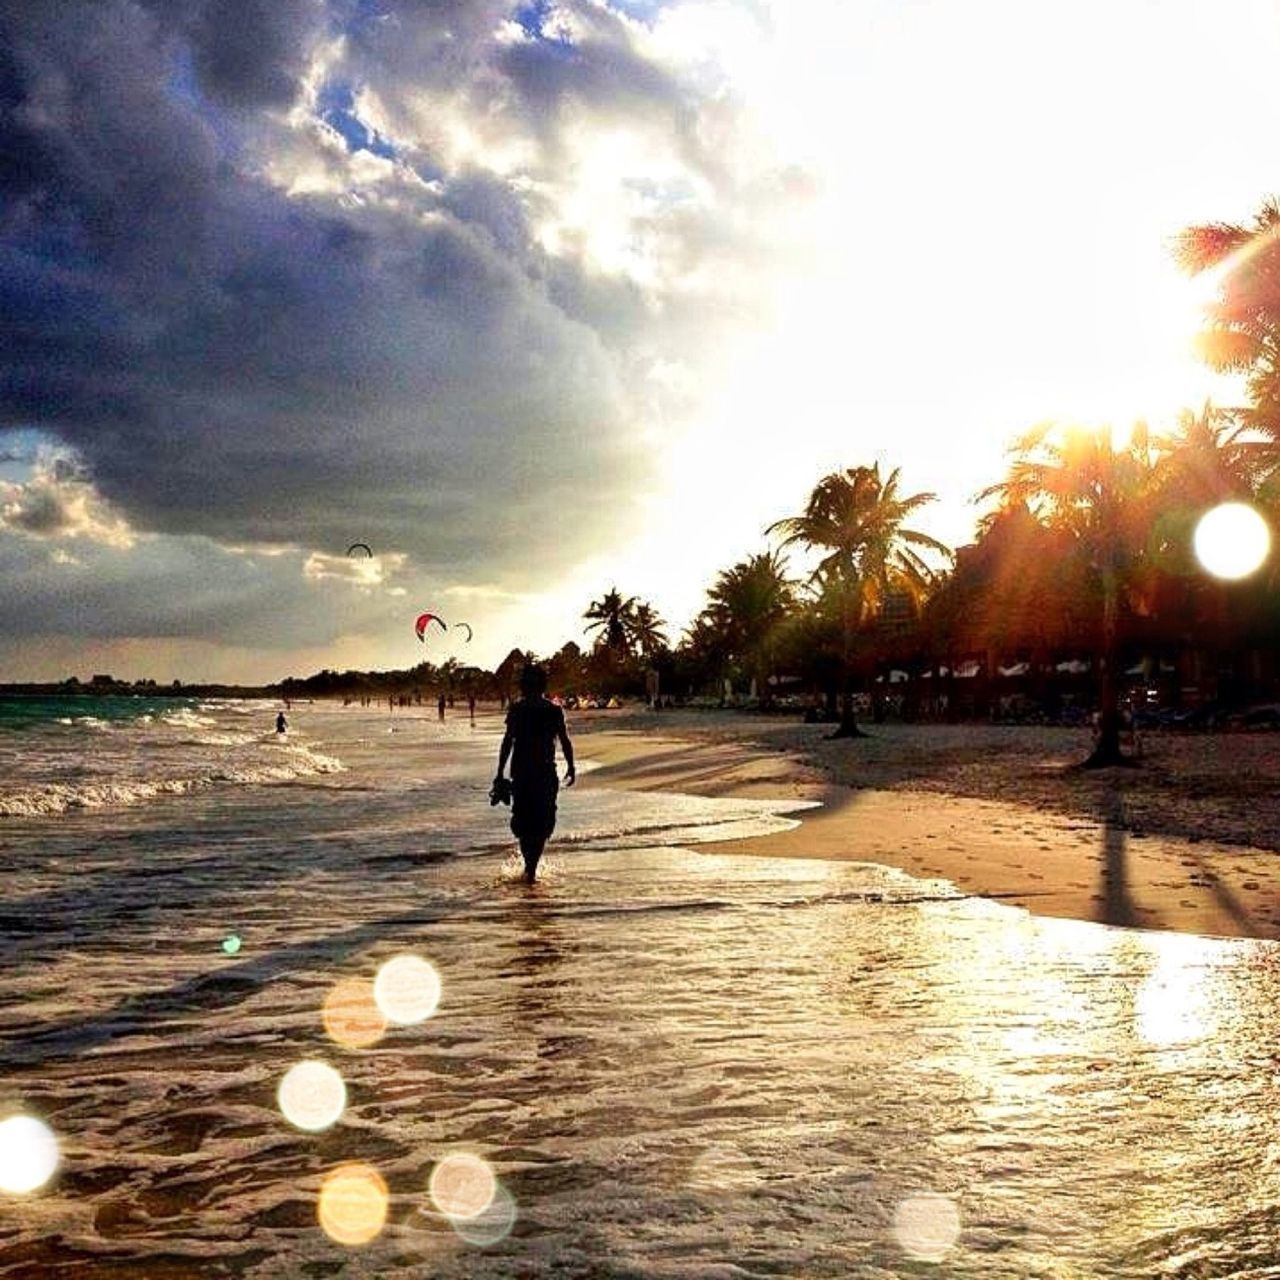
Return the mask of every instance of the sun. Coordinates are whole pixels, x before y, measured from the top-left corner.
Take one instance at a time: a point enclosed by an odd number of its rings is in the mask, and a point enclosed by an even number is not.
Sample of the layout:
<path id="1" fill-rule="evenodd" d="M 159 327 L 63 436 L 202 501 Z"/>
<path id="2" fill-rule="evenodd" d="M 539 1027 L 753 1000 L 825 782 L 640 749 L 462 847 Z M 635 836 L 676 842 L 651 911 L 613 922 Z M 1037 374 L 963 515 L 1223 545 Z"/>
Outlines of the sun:
<path id="1" fill-rule="evenodd" d="M 1270 530 L 1262 516 L 1248 504 L 1231 501 L 1210 509 L 1198 521 L 1192 538 L 1196 557 L 1204 569 L 1213 576 L 1228 580 L 1241 579 L 1255 572 L 1267 558 L 1270 550 Z"/>

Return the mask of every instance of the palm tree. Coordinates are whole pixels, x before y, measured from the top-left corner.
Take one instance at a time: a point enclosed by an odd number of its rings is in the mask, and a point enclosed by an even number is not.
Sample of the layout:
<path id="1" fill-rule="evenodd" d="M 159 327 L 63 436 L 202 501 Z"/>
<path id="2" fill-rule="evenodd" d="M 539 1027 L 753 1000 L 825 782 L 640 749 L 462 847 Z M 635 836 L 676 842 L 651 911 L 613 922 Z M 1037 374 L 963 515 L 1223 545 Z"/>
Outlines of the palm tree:
<path id="1" fill-rule="evenodd" d="M 610 588 L 600 601 L 592 601 L 583 616 L 590 623 L 584 630 L 598 632 L 597 643 L 602 644 L 613 654 L 620 657 L 628 654 L 630 637 L 629 625 L 631 616 L 636 604 L 636 597 L 623 598 L 615 586 Z"/>
<path id="2" fill-rule="evenodd" d="M 1039 522 L 1023 502 L 1011 501 L 979 519 L 976 542 L 957 550 L 954 570 L 931 594 L 923 620 L 923 637 L 932 662 L 942 661 L 952 674 L 959 658 L 978 650 L 985 652 L 988 675 L 1001 655 L 1029 654 L 1036 683 L 1042 680 L 1051 653 L 1064 646 L 1079 648 L 1087 644 L 1096 610 L 1090 610 L 1089 583 L 1073 558 L 1074 540 Z M 979 682 L 979 706 L 991 688 L 987 682 Z M 946 693 L 954 694 L 950 673 Z"/>
<path id="3" fill-rule="evenodd" d="M 1191 274 L 1212 271 L 1218 273 L 1218 298 L 1207 308 L 1210 327 L 1201 337 L 1201 351 L 1210 365 L 1222 372 L 1245 372 L 1251 405 L 1243 414 L 1246 422 L 1267 437 L 1268 472 L 1280 468 L 1280 202 L 1273 198 L 1264 203 L 1250 226 L 1216 223 L 1193 226 L 1183 231 L 1175 243 L 1174 254 L 1181 266 Z"/>
<path id="4" fill-rule="evenodd" d="M 899 471 L 896 467 L 883 481 L 877 465 L 851 468 L 825 476 L 814 488 L 803 513 L 774 522 L 765 533 L 782 532 L 784 546 L 798 542 L 824 553 L 811 579 L 824 588 L 824 595 L 835 602 L 840 615 L 842 646 L 842 697 L 841 722 L 833 737 L 863 736 L 854 715 L 851 681 L 851 661 L 855 632 L 881 611 L 890 593 L 902 592 L 916 602 L 924 597 L 933 578 L 933 571 L 919 553 L 922 549 L 950 557 L 949 548 L 927 534 L 904 527 L 904 521 L 936 496 L 928 492 L 901 498 L 898 494 Z"/>
<path id="5" fill-rule="evenodd" d="M 630 602 L 633 606 L 624 612 L 622 619 L 629 643 L 644 659 L 651 659 L 668 647 L 668 639 L 662 628 L 667 625 L 650 603 L 642 602 Z"/>
<path id="6" fill-rule="evenodd" d="M 788 577 L 781 551 L 759 553 L 721 572 L 708 592 L 707 618 L 725 637 L 729 653 L 743 662 L 751 673 L 762 702 L 768 702 L 768 678 L 772 664 L 772 650 L 779 628 L 795 608 L 795 589 Z"/>
<path id="7" fill-rule="evenodd" d="M 1123 595 L 1135 585 L 1150 537 L 1156 459 L 1145 426 L 1138 424 L 1126 446 L 1117 449 L 1109 428 L 1090 429 L 1043 423 L 1028 432 L 1011 446 L 1013 458 L 1007 479 L 981 492 L 978 501 L 997 498 L 1004 507 L 1023 503 L 1045 526 L 1068 537 L 1099 591 L 1101 603 L 1101 673 L 1099 739 L 1085 767 L 1100 767 L 1133 763 L 1120 751 L 1119 616 Z"/>
<path id="8" fill-rule="evenodd" d="M 732 646 L 721 619 L 714 616 L 705 608 L 685 629 L 677 653 L 687 677 L 687 683 L 694 688 L 703 688 L 712 683 L 719 689 L 726 669 L 731 661 Z"/>
<path id="9" fill-rule="evenodd" d="M 1237 411 L 1219 409 L 1207 403 L 1199 413 L 1184 409 L 1174 431 L 1157 439 L 1161 452 L 1153 479 L 1159 496 L 1155 549 L 1161 560 L 1184 572 L 1190 567 L 1193 525 L 1213 505 L 1230 500 L 1247 500 L 1253 493 L 1265 462 L 1257 439 L 1250 439 Z"/>

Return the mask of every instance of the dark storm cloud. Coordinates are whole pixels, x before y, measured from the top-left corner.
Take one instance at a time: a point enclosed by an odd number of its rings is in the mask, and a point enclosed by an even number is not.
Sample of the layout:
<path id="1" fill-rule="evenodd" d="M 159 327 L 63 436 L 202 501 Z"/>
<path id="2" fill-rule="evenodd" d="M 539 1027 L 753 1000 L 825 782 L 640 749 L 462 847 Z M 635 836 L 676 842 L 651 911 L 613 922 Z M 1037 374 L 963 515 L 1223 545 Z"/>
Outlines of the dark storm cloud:
<path id="1" fill-rule="evenodd" d="M 576 553 L 561 516 L 571 505 L 580 538 L 614 517 L 637 478 L 618 372 L 598 334 L 553 303 L 536 268 L 519 202 L 493 182 L 468 174 L 430 191 L 407 173 L 389 184 L 394 200 L 344 203 L 327 192 L 289 196 L 241 162 L 259 144 L 253 108 L 289 103 L 316 39 L 331 33 L 316 3 L 248 5 L 231 20 L 222 6 L 192 3 L 146 7 L 120 2 L 0 8 L 0 117 L 7 181 L 0 221 L 0 412 L 6 426 L 46 428 L 81 454 L 103 494 L 140 530 L 203 534 L 230 541 L 343 546 L 352 529 L 463 573 L 470 565 Z M 411 48 L 490 29 L 500 5 L 404 5 L 394 23 Z M 242 109 L 234 120 L 200 94 Z M 355 27 L 386 25 L 366 10 Z"/>
<path id="2" fill-rule="evenodd" d="M 323 31 L 327 19 L 323 0 L 236 0 L 232 9 L 218 0 L 150 0 L 147 6 L 161 22 L 185 35 L 201 88 L 213 96 L 233 104 L 248 106 L 285 106 L 293 100 L 311 42 Z"/>
<path id="3" fill-rule="evenodd" d="M 505 593 L 547 589 L 559 570 L 623 543 L 640 519 L 654 456 L 645 431 L 669 411 L 671 396 L 649 373 L 714 345 L 717 298 L 703 289 L 684 294 L 592 263 L 570 220 L 556 253 L 543 237 L 574 197 L 583 131 L 633 130 L 716 194 L 708 200 L 658 190 L 626 209 L 662 271 L 725 264 L 716 281 L 752 280 L 768 259 L 741 231 L 743 193 L 698 132 L 699 92 L 642 55 L 634 26 L 586 0 L 518 6 L 511 0 L 76 0 L 0 0 L 0 454 L 33 470 L 0 482 L 0 574 L 6 593 L 0 636 L 197 637 L 250 646 L 321 646 L 344 634 L 396 634 L 407 610 L 460 583 Z M 321 569 L 358 539 L 387 555 L 387 580 L 356 587 Z M 288 548 L 286 555 L 237 554 L 242 547 Z M 716 96 L 716 121 L 732 111 Z"/>

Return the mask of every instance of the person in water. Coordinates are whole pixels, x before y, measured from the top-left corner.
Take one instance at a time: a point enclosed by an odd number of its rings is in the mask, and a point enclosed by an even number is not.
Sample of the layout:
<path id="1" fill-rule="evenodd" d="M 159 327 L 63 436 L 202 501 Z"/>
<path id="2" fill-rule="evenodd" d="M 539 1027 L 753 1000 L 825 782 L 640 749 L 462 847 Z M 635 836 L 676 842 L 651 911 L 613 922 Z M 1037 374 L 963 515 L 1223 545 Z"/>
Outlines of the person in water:
<path id="1" fill-rule="evenodd" d="M 276 718 L 276 730 L 277 734 L 283 734 L 287 732 L 287 722 L 284 712 L 279 712 Z"/>
<path id="2" fill-rule="evenodd" d="M 545 845 L 555 828 L 558 785 L 554 747 L 558 739 L 566 767 L 564 784 L 571 787 L 576 779 L 573 749 L 567 731 L 563 710 L 546 698 L 547 677 L 544 668 L 531 664 L 523 669 L 520 679 L 522 698 L 512 702 L 506 717 L 506 727 L 500 748 L 493 795 L 501 796 L 509 786 L 503 774 L 510 759 L 511 769 L 510 793 L 512 806 L 511 829 L 519 842 L 528 884 L 533 884 Z"/>

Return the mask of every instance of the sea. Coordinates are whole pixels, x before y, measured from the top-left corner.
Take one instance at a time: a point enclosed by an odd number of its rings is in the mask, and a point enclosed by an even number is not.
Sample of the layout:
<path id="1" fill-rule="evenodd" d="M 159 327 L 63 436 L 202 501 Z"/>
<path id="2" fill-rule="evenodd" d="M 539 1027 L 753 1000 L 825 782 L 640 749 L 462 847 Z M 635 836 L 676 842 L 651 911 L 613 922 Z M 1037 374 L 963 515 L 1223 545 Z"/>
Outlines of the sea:
<path id="1" fill-rule="evenodd" d="M 612 790 L 591 777 L 591 734 L 577 738 L 584 780 L 560 794 L 560 822 L 537 886 L 522 884 L 504 809 L 487 801 L 501 727 L 496 713 L 295 703 L 286 735 L 276 735 L 274 702 L 79 698 L 0 704 L 0 1277 L 711 1277 L 1256 1278 L 1280 1276 L 1280 950 L 1266 942 L 1160 934 L 1043 918 L 872 864 L 711 854 L 699 846 L 795 825 L 801 804 Z M 40 1125 L 40 1143 L 6 1137 L 14 1116 Z M 24 1160 L 40 1158 L 48 1178 L 23 1192 Z"/>

